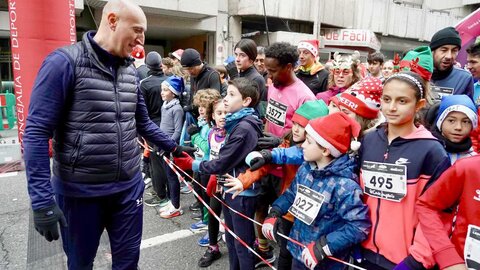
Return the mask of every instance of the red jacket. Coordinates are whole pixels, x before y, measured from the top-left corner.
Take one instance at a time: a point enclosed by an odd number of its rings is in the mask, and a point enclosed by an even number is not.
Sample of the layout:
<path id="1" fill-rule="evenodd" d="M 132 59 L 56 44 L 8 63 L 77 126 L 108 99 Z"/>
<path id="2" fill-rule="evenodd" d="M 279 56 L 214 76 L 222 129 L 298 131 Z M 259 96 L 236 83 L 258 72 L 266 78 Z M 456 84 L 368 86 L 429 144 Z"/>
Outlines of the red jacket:
<path id="1" fill-rule="evenodd" d="M 453 166 L 443 173 L 437 181 L 420 197 L 416 207 L 421 227 L 428 242 L 432 249 L 435 260 L 441 269 L 452 265 L 464 263 L 463 255 L 464 253 L 465 237 L 467 233 L 469 224 L 480 226 L 480 157 L 479 155 L 458 160 Z M 455 228 L 450 241 L 451 228 L 450 223 L 442 221 L 443 214 L 442 210 L 454 207 L 458 204 L 458 209 Z"/>
<path id="2" fill-rule="evenodd" d="M 472 131 L 470 136 L 472 141 L 472 145 L 475 151 L 475 152 L 480 153 L 480 111 L 479 109 L 477 113 L 478 117 L 478 124 L 477 129 L 476 129 Z"/>

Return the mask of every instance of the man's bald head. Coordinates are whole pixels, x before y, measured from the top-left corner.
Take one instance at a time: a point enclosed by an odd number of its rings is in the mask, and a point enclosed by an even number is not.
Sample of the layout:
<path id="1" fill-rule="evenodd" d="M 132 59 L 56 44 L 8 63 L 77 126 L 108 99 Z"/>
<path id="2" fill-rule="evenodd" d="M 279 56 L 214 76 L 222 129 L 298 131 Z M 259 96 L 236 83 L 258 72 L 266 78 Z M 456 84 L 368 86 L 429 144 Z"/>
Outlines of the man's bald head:
<path id="1" fill-rule="evenodd" d="M 94 38 L 99 45 L 113 55 L 124 58 L 128 57 L 135 46 L 139 44 L 144 45 L 144 32 L 146 31 L 147 23 L 146 17 L 142 9 L 136 4 L 128 0 L 109 0 L 105 6 L 102 13 L 102 17 L 98 31 Z"/>

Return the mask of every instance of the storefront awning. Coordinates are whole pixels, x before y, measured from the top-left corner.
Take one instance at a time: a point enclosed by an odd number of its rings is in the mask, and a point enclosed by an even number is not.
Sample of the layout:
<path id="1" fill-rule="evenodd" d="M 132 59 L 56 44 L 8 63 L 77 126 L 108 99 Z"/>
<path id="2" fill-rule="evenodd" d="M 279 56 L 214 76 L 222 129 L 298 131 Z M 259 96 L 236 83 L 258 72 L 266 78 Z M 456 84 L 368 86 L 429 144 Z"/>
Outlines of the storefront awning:
<path id="1" fill-rule="evenodd" d="M 358 29 L 342 29 L 326 28 L 322 28 L 320 32 L 326 47 L 364 47 L 379 51 L 381 47 L 381 45 L 374 32 L 370 30 Z"/>

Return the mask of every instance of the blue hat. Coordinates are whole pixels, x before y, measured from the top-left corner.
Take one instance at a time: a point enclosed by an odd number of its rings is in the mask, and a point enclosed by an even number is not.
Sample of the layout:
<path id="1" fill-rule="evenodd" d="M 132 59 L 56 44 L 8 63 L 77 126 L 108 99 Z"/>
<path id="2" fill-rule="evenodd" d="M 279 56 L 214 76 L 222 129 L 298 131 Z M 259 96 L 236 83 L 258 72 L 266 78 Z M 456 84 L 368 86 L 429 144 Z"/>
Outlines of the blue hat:
<path id="1" fill-rule="evenodd" d="M 182 95 L 181 94 L 184 90 L 184 85 L 183 78 L 180 77 L 175 75 L 169 76 L 166 80 L 162 82 L 162 86 L 165 86 L 176 95 L 178 96 Z"/>
<path id="2" fill-rule="evenodd" d="M 476 129 L 478 124 L 477 119 L 477 112 L 476 107 L 471 99 L 466 95 L 451 95 L 449 96 L 444 96 L 441 101 L 439 109 L 437 114 L 437 118 L 435 122 L 438 129 L 441 131 L 441 126 L 444 120 L 445 120 L 449 113 L 454 111 L 463 113 L 469 118 L 472 123 L 473 129 Z"/>

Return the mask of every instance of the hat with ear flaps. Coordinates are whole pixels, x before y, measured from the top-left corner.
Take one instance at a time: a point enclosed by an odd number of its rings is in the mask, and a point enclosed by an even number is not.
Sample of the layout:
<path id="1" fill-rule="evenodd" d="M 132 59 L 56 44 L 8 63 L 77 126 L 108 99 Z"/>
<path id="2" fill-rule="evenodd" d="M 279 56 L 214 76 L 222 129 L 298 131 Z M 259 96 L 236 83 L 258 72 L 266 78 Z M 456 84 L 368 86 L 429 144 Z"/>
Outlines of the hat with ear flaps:
<path id="1" fill-rule="evenodd" d="M 361 128 L 357 122 L 342 112 L 338 112 L 327 116 L 315 119 L 310 121 L 305 130 L 318 144 L 330 150 L 331 155 L 336 158 L 348 152 L 349 149 L 356 151 L 360 148 L 360 142 L 357 141 Z"/>
<path id="2" fill-rule="evenodd" d="M 421 76 L 424 80 L 429 81 L 431 78 L 433 71 L 433 55 L 430 47 L 426 46 L 420 46 L 408 52 L 400 62 L 400 71 L 410 71 L 416 73 Z"/>

